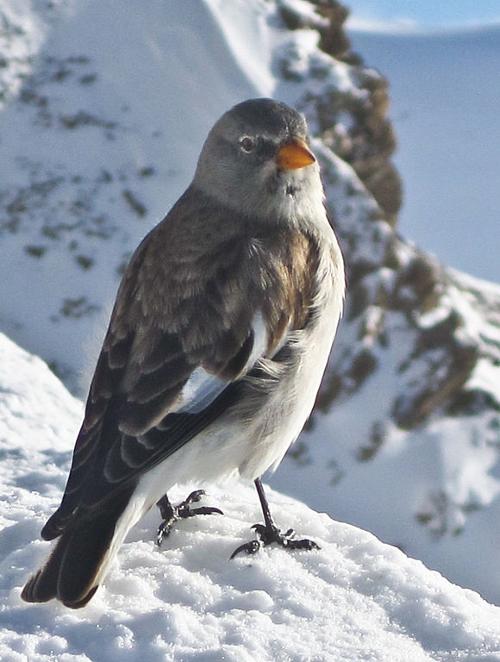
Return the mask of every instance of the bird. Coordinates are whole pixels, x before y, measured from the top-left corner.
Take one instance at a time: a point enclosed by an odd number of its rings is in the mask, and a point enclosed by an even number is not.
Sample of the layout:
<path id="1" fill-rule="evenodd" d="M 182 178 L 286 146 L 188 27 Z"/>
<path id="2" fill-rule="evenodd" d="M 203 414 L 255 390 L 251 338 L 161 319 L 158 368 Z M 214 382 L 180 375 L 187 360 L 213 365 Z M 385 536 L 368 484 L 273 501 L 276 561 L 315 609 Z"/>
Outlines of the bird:
<path id="1" fill-rule="evenodd" d="M 163 518 L 156 537 L 159 544 L 178 518 L 222 512 L 215 507 L 192 508 L 205 493 L 198 489 L 176 508 L 169 501 L 168 492 L 174 485 L 199 481 L 204 484 L 233 477 L 254 480 L 265 521 L 255 526 L 256 539 L 238 547 L 232 555 L 255 552 L 272 542 L 289 549 L 315 549 L 315 541 L 295 538 L 291 528 L 283 533 L 274 523 L 260 477 L 269 469 L 274 470 L 300 433 L 313 408 L 342 311 L 345 283 L 342 253 L 326 211 L 324 190 L 304 115 L 281 101 L 258 97 L 236 104 L 215 123 L 201 149 L 193 180 L 162 221 L 147 234 L 133 254 L 123 276 L 89 390 L 82 426 L 76 439 L 69 476 L 61 503 L 40 532 L 43 539 L 56 541 L 46 563 L 27 581 L 20 596 L 27 602 L 45 602 L 54 598 L 73 610 L 87 605 L 102 582 L 127 532 L 156 503 Z"/>

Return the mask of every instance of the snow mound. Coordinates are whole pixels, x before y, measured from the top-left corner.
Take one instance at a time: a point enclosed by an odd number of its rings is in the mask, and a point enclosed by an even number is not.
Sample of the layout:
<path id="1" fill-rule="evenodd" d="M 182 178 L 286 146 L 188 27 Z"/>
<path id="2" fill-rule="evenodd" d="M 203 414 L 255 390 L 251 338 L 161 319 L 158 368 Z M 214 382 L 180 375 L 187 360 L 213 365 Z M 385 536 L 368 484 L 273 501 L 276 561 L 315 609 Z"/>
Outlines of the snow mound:
<path id="1" fill-rule="evenodd" d="M 234 103 L 253 96 L 273 95 L 305 113 L 314 138 L 314 149 L 320 159 L 328 204 L 350 270 L 346 309 L 314 418 L 273 479 L 273 486 L 339 518 L 369 530 L 446 575 L 451 580 L 479 591 L 489 600 L 499 601 L 500 478 L 500 289 L 452 272 L 399 236 L 394 228 L 399 202 L 397 176 L 389 161 L 395 139 L 386 117 L 387 83 L 352 57 L 341 26 L 346 12 L 335 2 L 295 0 L 200 0 L 105 3 L 94 0 L 0 0 L 0 223 L 2 299 L 0 329 L 30 351 L 42 356 L 76 393 L 79 374 L 85 369 L 88 339 L 99 335 L 127 258 L 145 234 L 173 204 L 191 179 L 199 149 L 213 121 Z M 8 404 L 10 426 L 4 464 L 15 477 L 12 489 L 32 487 L 57 502 L 64 483 L 70 445 L 79 422 L 80 404 L 62 393 L 49 374 L 28 395 L 22 370 Z M 427 147 L 439 148 L 445 143 L 428 139 L 426 130 L 418 134 Z M 65 409 L 75 412 L 67 421 L 72 433 L 60 432 Z M 47 510 L 35 495 L 30 503 L 43 519 Z M 438 231 L 435 213 L 418 219 Z M 47 433 L 47 450 L 40 456 L 37 443 Z M 22 412 L 31 412 L 29 429 Z M 485 222 L 480 212 L 470 217 Z M 425 167 L 432 179 L 436 169 Z"/>
<path id="2" fill-rule="evenodd" d="M 290 553 L 271 546 L 254 557 L 241 556 L 230 562 L 230 552 L 252 535 L 248 526 L 262 519 L 253 487 L 239 483 L 223 489 L 212 485 L 205 503 L 220 505 L 226 515 L 198 517 L 179 523 L 160 551 L 153 542 L 159 514 L 152 512 L 131 532 L 108 579 L 87 607 L 75 613 L 54 602 L 43 605 L 28 605 L 20 600 L 21 585 L 47 554 L 50 544 L 38 539 L 42 523 L 57 504 L 68 467 L 70 452 L 81 414 L 81 404 L 70 395 L 43 363 L 0 335 L 0 441 L 2 457 L 0 489 L 0 515 L 4 525 L 0 535 L 0 658 L 5 661 L 27 660 L 175 660 L 343 660 L 495 660 L 500 652 L 500 609 L 484 602 L 476 593 L 458 588 L 395 548 L 382 544 L 374 536 L 315 512 L 299 502 L 268 490 L 277 523 L 313 537 L 322 550 Z M 177 500 L 186 495 L 189 485 L 171 495 Z"/>

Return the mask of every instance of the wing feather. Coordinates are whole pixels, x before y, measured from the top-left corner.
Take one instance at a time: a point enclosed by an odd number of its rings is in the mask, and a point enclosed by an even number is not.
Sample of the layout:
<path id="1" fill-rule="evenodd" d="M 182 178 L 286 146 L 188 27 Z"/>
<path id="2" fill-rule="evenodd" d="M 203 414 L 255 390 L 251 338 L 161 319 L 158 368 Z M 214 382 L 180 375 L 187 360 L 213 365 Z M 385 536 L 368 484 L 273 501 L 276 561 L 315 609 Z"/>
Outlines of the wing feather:
<path id="1" fill-rule="evenodd" d="M 83 423 L 75 445 L 72 466 L 61 505 L 44 527 L 42 534 L 47 540 L 58 536 L 72 520 L 95 508 L 190 440 L 242 397 L 245 375 L 261 373 L 266 360 L 283 346 L 289 333 L 306 314 L 298 305 L 305 306 L 313 294 L 304 275 L 311 266 L 305 258 L 294 260 L 294 243 L 279 235 L 254 241 L 249 235 L 238 236 L 232 218 L 216 217 L 216 211 L 207 211 L 207 201 L 195 218 L 203 219 L 205 214 L 218 223 L 197 226 L 198 237 L 193 235 L 193 214 L 184 210 L 182 198 L 166 219 L 147 236 L 135 253 L 122 281 L 90 389 Z M 276 264 L 264 262 L 260 247 L 267 242 L 266 251 L 276 253 Z M 301 238 L 295 249 L 308 252 L 310 243 Z"/>

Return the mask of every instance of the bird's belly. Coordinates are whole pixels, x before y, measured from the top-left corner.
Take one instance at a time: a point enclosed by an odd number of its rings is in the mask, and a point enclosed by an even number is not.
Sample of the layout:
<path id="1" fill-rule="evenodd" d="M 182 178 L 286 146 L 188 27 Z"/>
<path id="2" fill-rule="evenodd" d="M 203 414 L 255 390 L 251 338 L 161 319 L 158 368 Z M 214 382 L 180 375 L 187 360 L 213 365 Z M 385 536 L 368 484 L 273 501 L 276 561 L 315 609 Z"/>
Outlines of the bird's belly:
<path id="1" fill-rule="evenodd" d="M 296 350 L 298 354 L 296 363 L 276 388 L 252 427 L 248 441 L 246 457 L 238 468 L 242 476 L 254 479 L 269 469 L 275 470 L 291 444 L 297 439 L 314 406 L 315 400 L 328 359 L 338 320 L 338 314 L 336 319 L 329 316 L 319 320 L 315 328 L 308 332 L 304 332 L 297 344 Z"/>

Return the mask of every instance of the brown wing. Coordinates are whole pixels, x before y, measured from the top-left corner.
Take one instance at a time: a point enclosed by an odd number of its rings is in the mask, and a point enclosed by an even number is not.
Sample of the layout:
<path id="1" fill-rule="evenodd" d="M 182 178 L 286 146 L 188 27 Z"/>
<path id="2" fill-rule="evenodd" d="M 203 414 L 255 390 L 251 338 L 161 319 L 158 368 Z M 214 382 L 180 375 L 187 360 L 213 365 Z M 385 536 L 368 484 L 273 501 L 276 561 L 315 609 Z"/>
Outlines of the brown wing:
<path id="1" fill-rule="evenodd" d="M 242 375 L 253 367 L 255 360 L 282 344 L 282 339 L 293 326 L 293 318 L 303 317 L 311 296 L 310 288 L 297 281 L 297 273 L 304 275 L 312 267 L 302 254 L 310 244 L 302 241 L 297 246 L 281 237 L 269 238 L 266 246 L 241 231 L 236 224 L 202 208 L 194 216 L 188 200 L 182 198 L 166 219 L 149 234 L 136 251 L 122 281 L 88 397 L 84 419 L 74 450 L 72 466 L 61 506 L 44 527 L 42 535 L 46 540 L 58 536 L 71 520 L 131 483 L 191 439 L 241 397 Z M 262 311 L 265 317 L 264 341 L 256 323 Z"/>

